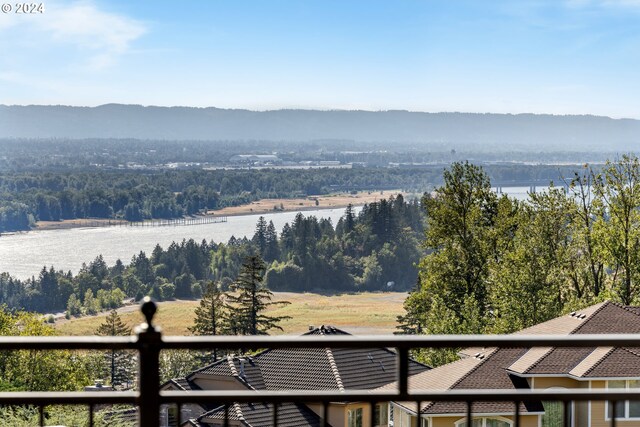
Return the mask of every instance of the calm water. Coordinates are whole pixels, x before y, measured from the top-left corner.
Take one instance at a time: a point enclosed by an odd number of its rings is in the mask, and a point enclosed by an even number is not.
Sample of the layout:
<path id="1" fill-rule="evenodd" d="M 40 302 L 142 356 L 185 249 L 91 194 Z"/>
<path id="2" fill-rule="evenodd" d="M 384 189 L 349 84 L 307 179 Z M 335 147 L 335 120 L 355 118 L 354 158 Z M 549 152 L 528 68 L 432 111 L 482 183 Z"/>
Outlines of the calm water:
<path id="1" fill-rule="evenodd" d="M 528 199 L 529 195 L 530 187 L 502 187 L 502 194 L 506 194 L 511 197 L 515 199 L 523 201 Z M 535 189 L 536 193 L 542 192 L 547 190 L 550 188 L 547 186 L 536 186 Z M 497 191 L 496 187 L 493 187 L 494 192 L 498 192 Z"/>
<path id="2" fill-rule="evenodd" d="M 108 264 L 113 264 L 119 257 L 125 264 L 130 261 L 132 256 L 144 250 L 149 255 L 157 243 L 166 248 L 170 243 L 192 238 L 199 242 L 203 240 L 219 242 L 227 242 L 231 236 L 251 238 L 254 232 L 256 223 L 260 214 L 243 216 L 229 217 L 227 223 L 166 227 L 112 227 L 33 231 L 0 236 L 0 272 L 8 272 L 17 278 L 24 279 L 38 274 L 43 266 L 53 266 L 57 269 L 70 270 L 77 274 L 83 262 L 90 262 L 101 253 Z M 292 222 L 297 212 L 280 212 L 263 215 L 267 221 L 272 220 L 279 232 L 286 222 Z M 344 212 L 344 208 L 306 211 L 302 213 L 307 216 L 330 218 L 335 225 Z M 527 199 L 529 187 L 502 187 L 503 193 L 520 200 Z M 547 187 L 537 187 L 535 191 L 543 191 Z"/>
<path id="3" fill-rule="evenodd" d="M 74 229 L 33 231 L 0 236 L 0 272 L 8 272 L 15 277 L 22 279 L 37 275 L 43 266 L 53 266 L 57 269 L 70 270 L 77 274 L 83 262 L 88 263 L 101 254 L 110 266 L 119 258 L 126 264 L 130 261 L 132 256 L 143 250 L 149 255 L 158 242 L 164 249 L 173 241 L 180 242 L 184 239 L 192 238 L 198 242 L 203 240 L 219 242 L 227 242 L 231 236 L 252 238 L 256 223 L 260 215 L 252 215 L 229 217 L 227 223 L 208 224 L 185 226 L 78 228 Z M 335 227 L 345 208 L 316 210 L 301 212 L 306 216 L 315 216 L 319 218 L 330 218 Z M 267 221 L 272 220 L 277 230 L 281 230 L 285 223 L 291 223 L 296 216 L 297 212 L 281 212 L 263 215 Z"/>

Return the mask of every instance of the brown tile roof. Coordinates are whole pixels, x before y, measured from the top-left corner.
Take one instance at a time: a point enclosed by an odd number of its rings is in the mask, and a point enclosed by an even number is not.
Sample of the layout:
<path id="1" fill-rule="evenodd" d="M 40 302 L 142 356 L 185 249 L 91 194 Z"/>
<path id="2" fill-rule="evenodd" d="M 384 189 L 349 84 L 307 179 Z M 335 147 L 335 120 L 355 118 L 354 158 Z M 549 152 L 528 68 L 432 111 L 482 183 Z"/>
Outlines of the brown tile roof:
<path id="1" fill-rule="evenodd" d="M 597 364 L 605 357 L 615 349 L 612 347 L 599 347 L 594 350 L 569 372 L 570 375 L 577 377 L 581 377 L 591 371 L 596 364 Z"/>
<path id="2" fill-rule="evenodd" d="M 567 373 L 580 363 L 583 359 L 593 352 L 594 348 L 578 348 L 556 347 L 544 356 L 528 369 L 527 374 L 550 374 Z"/>
<path id="3" fill-rule="evenodd" d="M 597 362 L 588 370 L 582 376 L 586 378 L 623 378 L 640 377 L 640 354 L 636 351 L 626 348 L 615 348 L 608 353 Z"/>
<path id="4" fill-rule="evenodd" d="M 535 347 L 530 349 L 518 348 L 491 349 L 469 348 L 461 352 L 463 359 L 411 377 L 409 383 L 411 391 L 461 389 L 504 389 L 529 388 L 527 381 L 515 374 L 539 375 L 544 374 L 571 375 L 582 378 L 631 377 L 640 377 L 640 348 L 591 348 Z M 640 333 L 640 307 L 624 306 L 607 301 L 517 332 L 524 335 L 537 334 L 569 335 L 576 334 Z M 427 402 L 420 408 L 422 414 L 464 414 L 467 410 L 464 402 Z M 494 413 L 513 413 L 513 403 L 478 402 L 473 405 L 473 412 Z M 523 413 L 543 411 L 540 402 L 526 402 L 520 408 Z M 416 403 L 399 402 L 412 411 L 417 410 Z M 486 357 L 481 360 L 473 357 L 476 353 L 486 352 Z M 383 389 L 396 386 L 391 384 Z"/>
<path id="5" fill-rule="evenodd" d="M 554 349 L 551 347 L 535 347 L 530 349 L 520 358 L 513 363 L 508 369 L 513 372 L 523 374 L 527 373 L 537 362 L 551 352 Z"/>
<path id="6" fill-rule="evenodd" d="M 525 353 L 527 349 L 517 348 L 500 348 L 488 355 L 449 389 L 506 389 L 529 388 L 526 380 L 511 375 L 506 371 L 506 367 L 510 366 Z M 434 402 L 422 409 L 422 414 L 466 413 L 466 404 L 462 402 Z M 513 413 L 514 405 L 510 402 L 476 402 L 473 406 L 473 411 L 480 413 Z M 532 412 L 540 412 L 543 408 L 539 402 L 525 402 L 520 405 L 521 413 Z"/>
<path id="7" fill-rule="evenodd" d="M 572 332 L 574 334 L 598 334 L 621 333 L 640 333 L 640 315 L 627 307 L 609 302 L 604 302 L 598 310 L 586 319 L 587 320 Z"/>
<path id="8" fill-rule="evenodd" d="M 605 301 L 582 310 L 551 320 L 516 333 L 517 334 L 597 334 L 620 333 L 640 333 L 640 307 L 623 306 L 609 301 Z M 536 374 L 554 374 L 563 375 L 570 374 L 575 369 L 575 373 L 586 372 L 589 368 L 584 360 L 590 356 L 589 361 L 595 363 L 594 356 L 595 348 L 566 348 L 558 347 L 553 349 L 547 348 L 531 348 L 522 359 L 515 362 L 509 369 L 514 373 L 535 375 Z M 607 360 L 599 360 L 598 363 L 608 364 Z"/>
<path id="9" fill-rule="evenodd" d="M 274 406 L 260 403 L 235 404 L 230 407 L 228 413 L 229 420 L 239 421 L 244 425 L 250 427 L 264 427 L 272 425 L 273 407 Z M 320 421 L 319 416 L 302 404 L 285 403 L 278 406 L 278 426 L 287 427 L 295 427 L 306 426 L 313 427 L 320 426 Z M 196 421 L 199 426 L 219 425 L 220 421 L 224 419 L 224 407 L 219 407 L 200 416 Z"/>

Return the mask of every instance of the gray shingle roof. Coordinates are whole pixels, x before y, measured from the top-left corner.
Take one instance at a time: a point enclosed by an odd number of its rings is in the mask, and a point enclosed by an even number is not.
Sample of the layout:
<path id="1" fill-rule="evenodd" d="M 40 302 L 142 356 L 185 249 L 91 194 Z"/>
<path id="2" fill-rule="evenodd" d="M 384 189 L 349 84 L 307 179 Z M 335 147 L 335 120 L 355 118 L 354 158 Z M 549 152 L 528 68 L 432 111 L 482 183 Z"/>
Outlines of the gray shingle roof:
<path id="1" fill-rule="evenodd" d="M 188 379 L 195 375 L 229 376 L 238 378 L 255 390 L 331 390 L 354 389 L 374 389 L 395 380 L 396 370 L 396 355 L 394 351 L 384 348 L 362 349 L 299 348 L 290 349 L 268 349 L 250 358 L 245 358 L 244 369 L 240 366 L 242 357 L 232 357 L 218 361 L 191 374 Z M 349 335 L 345 332 L 330 326 L 321 326 L 304 335 Z M 414 361 L 410 361 L 410 374 L 426 371 L 429 367 Z"/>

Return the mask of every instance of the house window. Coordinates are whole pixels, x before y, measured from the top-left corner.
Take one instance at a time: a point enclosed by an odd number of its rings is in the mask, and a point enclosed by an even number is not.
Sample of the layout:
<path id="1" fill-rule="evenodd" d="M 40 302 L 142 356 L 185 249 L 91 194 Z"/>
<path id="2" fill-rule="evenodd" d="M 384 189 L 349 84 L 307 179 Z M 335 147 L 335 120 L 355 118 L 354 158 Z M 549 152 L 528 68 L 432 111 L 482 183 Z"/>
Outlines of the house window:
<path id="1" fill-rule="evenodd" d="M 363 427 L 363 410 L 362 408 L 358 408 L 356 409 L 348 410 L 348 421 L 347 426 L 350 427 Z"/>
<path id="2" fill-rule="evenodd" d="M 405 411 L 400 409 L 401 408 L 396 408 L 394 411 L 394 427 L 411 427 L 410 416 L 410 414 Z"/>
<path id="3" fill-rule="evenodd" d="M 388 426 L 389 417 L 388 412 L 388 404 L 384 403 L 385 404 L 376 404 L 375 408 L 374 417 L 374 426 L 379 427 L 384 427 Z"/>
<path id="4" fill-rule="evenodd" d="M 513 425 L 512 421 L 505 418 L 499 417 L 479 417 L 472 419 L 472 427 L 510 427 Z M 467 427 L 467 419 L 463 418 L 455 423 L 455 427 Z"/>
<path id="5" fill-rule="evenodd" d="M 428 418 L 419 418 L 415 415 L 413 415 L 408 412 L 400 407 L 395 407 L 394 405 L 390 405 L 390 415 L 389 420 L 392 420 L 392 423 L 387 423 L 395 427 L 428 427 L 430 426 Z M 386 424 L 381 424 L 386 426 Z"/>
<path id="6" fill-rule="evenodd" d="M 640 418 L 640 401 L 619 401 L 615 403 L 615 411 L 617 419 L 627 419 Z M 640 388 L 640 380 L 611 380 L 607 382 L 607 387 L 611 389 L 617 389 Z M 613 413 L 612 401 L 607 404 L 607 410 L 606 419 L 610 419 Z"/>
<path id="7" fill-rule="evenodd" d="M 179 424 L 178 408 L 174 405 L 170 405 L 170 406 L 165 407 L 166 411 L 166 417 L 165 424 L 162 424 L 168 427 L 177 427 Z"/>

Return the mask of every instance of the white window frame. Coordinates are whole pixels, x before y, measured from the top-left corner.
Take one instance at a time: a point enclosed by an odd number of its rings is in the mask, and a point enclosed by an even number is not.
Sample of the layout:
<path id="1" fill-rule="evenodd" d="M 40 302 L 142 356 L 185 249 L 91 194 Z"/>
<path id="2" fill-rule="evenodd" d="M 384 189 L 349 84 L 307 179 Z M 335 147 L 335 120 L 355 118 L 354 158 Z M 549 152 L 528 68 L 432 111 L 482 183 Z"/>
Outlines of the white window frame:
<path id="1" fill-rule="evenodd" d="M 360 425 L 363 426 L 364 424 L 364 409 L 361 407 L 357 407 L 352 409 L 348 409 L 347 414 L 347 426 L 350 427 L 355 426 L 357 427 L 357 414 L 359 410 L 360 412 Z M 351 419 L 352 415 L 353 413 L 353 418 L 352 417 Z M 351 421 L 353 420 L 353 424 Z"/>
<path id="2" fill-rule="evenodd" d="M 472 418 L 472 426 L 474 420 L 482 419 L 482 427 L 486 427 L 487 420 L 490 419 L 505 422 L 511 427 L 513 427 L 514 423 L 513 421 L 507 418 L 500 416 L 477 416 Z M 455 422 L 455 427 L 460 427 L 462 424 L 467 422 L 467 417 L 464 417 L 459 420 Z"/>
<path id="3" fill-rule="evenodd" d="M 386 419 L 381 419 L 378 421 L 382 424 L 375 424 L 375 427 L 386 427 L 389 425 L 390 415 L 390 404 L 388 403 L 376 403 L 376 408 L 379 414 L 383 413 L 382 412 L 383 407 L 386 408 Z"/>
<path id="4" fill-rule="evenodd" d="M 624 415 L 616 414 L 616 420 L 640 420 L 640 416 L 632 417 L 629 416 L 629 399 L 624 401 Z M 625 390 L 629 389 L 629 381 L 640 381 L 640 379 L 612 379 L 606 381 L 606 389 L 609 390 L 609 381 L 624 381 L 625 385 L 624 389 L 620 388 L 615 389 L 621 390 Z M 606 400 L 605 405 L 605 420 L 610 422 L 611 418 L 609 412 L 609 407 L 612 402 Z M 638 386 L 640 387 L 640 383 Z"/>

